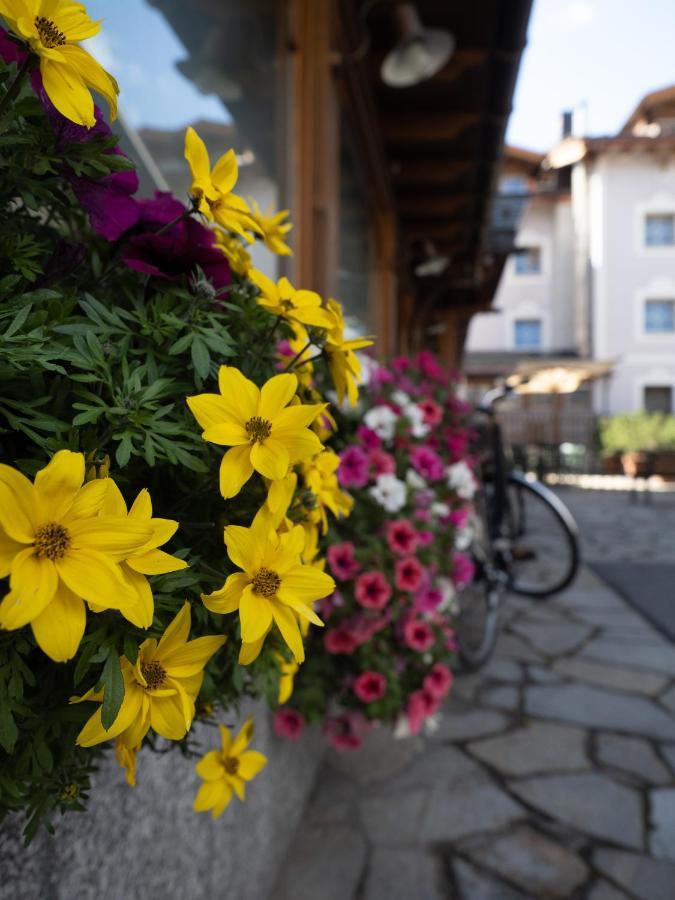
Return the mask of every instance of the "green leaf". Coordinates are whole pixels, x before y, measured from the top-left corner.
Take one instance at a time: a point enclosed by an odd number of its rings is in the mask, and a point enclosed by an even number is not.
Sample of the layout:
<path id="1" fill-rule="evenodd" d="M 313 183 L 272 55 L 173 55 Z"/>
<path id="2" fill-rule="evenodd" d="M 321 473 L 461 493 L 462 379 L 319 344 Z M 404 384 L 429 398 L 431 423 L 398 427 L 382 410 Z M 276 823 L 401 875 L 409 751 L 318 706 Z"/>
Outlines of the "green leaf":
<path id="1" fill-rule="evenodd" d="M 202 378 L 206 378 L 209 372 L 210 360 L 210 356 L 208 348 L 201 338 L 195 338 L 191 347 L 191 357 L 196 372 Z"/>
<path id="2" fill-rule="evenodd" d="M 102 724 L 105 729 L 109 729 L 116 719 L 124 699 L 125 691 L 119 658 L 115 650 L 111 648 L 103 670 L 101 681 L 104 689 L 104 696 L 101 717 Z"/>
<path id="3" fill-rule="evenodd" d="M 18 737 L 18 730 L 11 711 L 5 700 L 0 705 L 0 745 L 7 753 L 11 754 L 13 750 Z"/>
<path id="4" fill-rule="evenodd" d="M 138 655 L 138 645 L 136 640 L 132 635 L 126 634 L 124 637 L 124 655 L 131 664 L 135 665 Z"/>

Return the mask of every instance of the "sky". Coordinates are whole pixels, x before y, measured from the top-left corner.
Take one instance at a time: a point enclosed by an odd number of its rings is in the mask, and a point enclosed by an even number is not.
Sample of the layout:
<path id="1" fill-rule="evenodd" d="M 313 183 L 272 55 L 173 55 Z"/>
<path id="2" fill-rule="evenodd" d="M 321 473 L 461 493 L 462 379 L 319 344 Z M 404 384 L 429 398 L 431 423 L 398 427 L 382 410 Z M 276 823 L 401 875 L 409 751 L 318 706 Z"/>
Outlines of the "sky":
<path id="1" fill-rule="evenodd" d="M 578 110 L 575 130 L 590 135 L 616 134 L 644 95 L 653 90 L 675 84 L 675 0 L 534 0 L 526 49 L 522 61 L 514 99 L 514 108 L 507 131 L 507 143 L 533 150 L 546 151 L 560 138 L 560 119 L 563 109 Z"/>

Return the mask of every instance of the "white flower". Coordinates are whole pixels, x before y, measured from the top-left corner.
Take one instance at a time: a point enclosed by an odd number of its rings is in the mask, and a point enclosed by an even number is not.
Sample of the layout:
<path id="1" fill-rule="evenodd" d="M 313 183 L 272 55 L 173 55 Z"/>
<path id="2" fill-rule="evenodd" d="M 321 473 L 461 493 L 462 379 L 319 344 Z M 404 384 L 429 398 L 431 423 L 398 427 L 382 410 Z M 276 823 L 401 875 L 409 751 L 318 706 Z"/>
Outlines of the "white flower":
<path id="1" fill-rule="evenodd" d="M 468 526 L 456 532 L 454 544 L 456 549 L 462 551 L 468 549 L 472 542 L 474 536 L 474 532 L 472 526 Z"/>
<path id="2" fill-rule="evenodd" d="M 394 513 L 397 512 L 405 506 L 407 496 L 407 492 L 405 483 L 392 474 L 383 474 L 379 475 L 374 486 L 370 488 L 369 492 L 378 503 L 388 512 Z"/>
<path id="3" fill-rule="evenodd" d="M 399 390 L 395 390 L 391 395 L 391 399 L 395 404 L 403 409 L 409 405 L 411 401 L 409 395 L 403 391 Z"/>
<path id="4" fill-rule="evenodd" d="M 410 404 L 403 409 L 403 414 L 410 422 L 412 436 L 416 438 L 424 438 L 429 432 L 430 428 L 424 419 L 424 413 L 418 405 L 414 404 Z"/>
<path id="5" fill-rule="evenodd" d="M 474 496 L 477 486 L 475 478 L 469 466 L 462 460 L 446 468 L 447 485 L 456 492 L 460 498 L 468 500 Z"/>
<path id="6" fill-rule="evenodd" d="M 364 417 L 364 424 L 373 431 L 385 442 L 391 441 L 394 436 L 398 417 L 390 407 L 380 405 L 373 408 L 366 413 Z"/>
<path id="7" fill-rule="evenodd" d="M 453 582 L 448 578 L 441 576 L 436 579 L 435 587 L 441 592 L 442 599 L 437 608 L 438 613 L 444 611 L 450 608 L 455 600 L 456 594 L 455 588 Z"/>
<path id="8" fill-rule="evenodd" d="M 449 515 L 451 511 L 449 506 L 442 502 L 433 502 L 430 507 L 430 510 L 433 515 L 440 518 Z"/>
<path id="9" fill-rule="evenodd" d="M 406 473 L 405 480 L 409 487 L 415 490 L 423 490 L 427 488 L 427 483 L 424 478 L 423 479 L 415 469 L 409 468 Z"/>
<path id="10" fill-rule="evenodd" d="M 404 715 L 400 715 L 396 721 L 393 733 L 394 738 L 398 740 L 405 739 L 411 737 L 411 734 L 407 717 Z"/>
<path id="11" fill-rule="evenodd" d="M 426 735 L 430 736 L 437 732 L 440 726 L 441 721 L 441 717 L 440 713 L 436 712 L 425 719 L 423 727 Z"/>

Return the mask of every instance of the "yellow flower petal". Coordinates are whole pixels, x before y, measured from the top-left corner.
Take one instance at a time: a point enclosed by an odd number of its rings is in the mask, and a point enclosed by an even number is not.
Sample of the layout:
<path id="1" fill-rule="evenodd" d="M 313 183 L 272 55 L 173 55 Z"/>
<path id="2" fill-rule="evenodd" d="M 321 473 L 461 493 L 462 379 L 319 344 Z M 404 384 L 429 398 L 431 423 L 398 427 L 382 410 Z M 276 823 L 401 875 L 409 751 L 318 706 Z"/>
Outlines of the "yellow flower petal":
<path id="1" fill-rule="evenodd" d="M 56 108 L 63 116 L 76 124 L 91 128 L 95 125 L 94 104 L 92 96 L 79 73 L 71 65 L 46 58 L 42 55 L 40 62 L 40 70 L 45 91 Z"/>
<path id="2" fill-rule="evenodd" d="M 250 478 L 254 470 L 251 460 L 251 454 L 249 445 L 232 447 L 224 456 L 221 462 L 219 476 L 220 491 L 223 498 L 228 499 L 237 495 L 243 486 Z"/>
<path id="3" fill-rule="evenodd" d="M 290 463 L 288 451 L 284 443 L 274 437 L 269 437 L 262 443 L 255 443 L 250 449 L 250 461 L 254 469 L 264 476 L 273 480 L 282 479 L 287 475 Z"/>
<path id="4" fill-rule="evenodd" d="M 144 488 L 138 494 L 129 511 L 129 517 L 144 520 L 150 520 L 152 517 L 152 501 L 148 490 Z"/>
<path id="5" fill-rule="evenodd" d="M 87 483 L 78 491 L 72 504 L 62 519 L 62 523 L 66 525 L 82 518 L 90 518 L 102 511 L 108 494 L 108 483 L 111 479 L 97 479 Z M 126 507 L 122 515 L 126 517 Z"/>
<path id="6" fill-rule="evenodd" d="M 213 426 L 232 419 L 232 411 L 231 404 L 227 403 L 221 395 L 206 393 L 186 398 L 187 405 L 199 424 L 204 430 Z M 244 422 L 238 415 L 234 421 L 241 421 L 242 426 Z"/>
<path id="7" fill-rule="evenodd" d="M 115 79 L 83 48 L 74 44 L 68 44 L 60 48 L 61 52 L 67 63 L 80 77 L 85 84 L 104 97 L 109 107 L 109 114 L 112 122 L 117 118 L 117 96 L 119 92 L 119 88 Z"/>
<path id="8" fill-rule="evenodd" d="M 74 593 L 86 600 L 99 605 L 117 608 L 120 594 L 124 589 L 124 584 L 119 567 L 110 561 L 104 554 L 90 548 L 82 548 L 74 552 L 68 551 L 64 557 L 55 563 L 59 576 Z"/>
<path id="9" fill-rule="evenodd" d="M 188 638 L 191 624 L 191 610 L 189 602 L 186 601 L 183 605 L 180 610 L 166 629 L 157 647 L 158 653 L 165 655 L 185 644 Z"/>
<path id="10" fill-rule="evenodd" d="M 230 149 L 218 159 L 211 174 L 211 180 L 217 189 L 224 194 L 230 193 L 235 186 L 238 178 L 238 167 L 236 157 L 234 150 Z"/>
<path id="11" fill-rule="evenodd" d="M 288 407 L 280 412 L 274 420 L 274 427 L 275 435 L 278 431 L 285 430 L 296 430 L 310 425 L 321 413 L 326 408 L 328 404 L 323 403 L 319 404 L 299 405 Z"/>
<path id="12" fill-rule="evenodd" d="M 197 674 L 202 671 L 207 661 L 225 642 L 225 636 L 204 636 L 190 641 L 183 646 L 162 654 L 162 661 L 168 674 L 173 678 L 182 678 Z"/>
<path id="13" fill-rule="evenodd" d="M 238 774 L 246 781 L 250 780 L 257 776 L 267 764 L 267 758 L 261 753 L 257 751 L 251 750 L 241 754 L 239 761 Z"/>
<path id="14" fill-rule="evenodd" d="M 335 590 L 335 583 L 331 576 L 311 566 L 297 566 L 284 573 L 278 594 L 280 598 L 290 595 L 307 604 L 327 596 Z"/>
<path id="15" fill-rule="evenodd" d="M 248 665 L 257 659 L 262 649 L 267 633 L 267 632 L 259 640 L 251 643 L 242 643 L 240 649 L 238 660 L 239 665 Z"/>
<path id="16" fill-rule="evenodd" d="M 27 548 L 17 555 L 13 563 L 10 578 L 10 592 L 5 598 L 0 606 L 0 627 L 11 630 L 21 627 L 39 615 L 53 599 L 58 586 L 57 572 L 53 562 L 47 559 L 39 559 L 35 554 L 33 548 Z"/>
<path id="17" fill-rule="evenodd" d="M 272 422 L 285 406 L 286 407 L 297 391 L 297 377 L 290 373 L 285 373 L 274 376 L 266 382 L 261 389 L 258 415 Z"/>
<path id="18" fill-rule="evenodd" d="M 152 623 L 154 615 L 154 600 L 151 588 L 146 577 L 130 569 L 126 563 L 121 566 L 122 577 L 127 587 L 124 593 L 120 595 L 120 603 L 118 608 L 124 617 L 133 624 L 141 628 L 149 628 Z"/>
<path id="19" fill-rule="evenodd" d="M 125 681 L 125 694 L 118 715 L 108 730 L 104 729 L 101 720 L 101 710 L 100 706 L 83 727 L 76 740 L 77 745 L 84 747 L 90 747 L 118 736 L 130 726 L 141 710 L 143 695 L 143 691 L 137 685 Z"/>
<path id="20" fill-rule="evenodd" d="M 68 528 L 72 539 L 72 545 L 67 555 L 78 553 L 83 548 L 103 552 L 110 560 L 121 561 L 142 548 L 153 535 L 153 530 L 149 523 L 123 519 L 92 518 L 78 520 L 70 524 Z"/>
<path id="21" fill-rule="evenodd" d="M 189 728 L 186 724 L 180 696 L 177 694 L 167 697 L 152 696 L 150 707 L 150 723 L 154 731 L 161 736 L 169 740 L 182 740 Z"/>
<path id="22" fill-rule="evenodd" d="M 296 617 L 289 608 L 281 603 L 273 601 L 270 605 L 273 618 L 284 640 L 289 647 L 295 659 L 298 663 L 302 663 L 305 658 L 304 648 L 301 634 Z"/>
<path id="23" fill-rule="evenodd" d="M 322 445 L 315 433 L 306 429 L 296 430 L 277 429 L 274 433 L 274 438 L 283 444 L 287 451 L 290 459 L 291 465 L 295 463 L 319 453 L 322 449 Z"/>
<path id="24" fill-rule="evenodd" d="M 25 544 L 17 542 L 0 529 L 0 578 L 5 578 L 10 572 L 12 563 L 18 553 L 26 549 Z"/>
<path id="25" fill-rule="evenodd" d="M 255 725 L 251 716 L 248 716 L 236 737 L 232 743 L 227 755 L 232 757 L 236 757 L 244 751 L 249 744 L 255 732 Z"/>
<path id="26" fill-rule="evenodd" d="M 230 575 L 222 588 L 208 595 L 202 594 L 201 598 L 206 608 L 213 612 L 223 614 L 232 613 L 238 609 L 241 595 L 244 589 L 250 582 L 249 576 L 243 573 L 235 573 Z"/>
<path id="27" fill-rule="evenodd" d="M 220 752 L 215 751 L 210 751 L 205 754 L 195 767 L 195 772 L 203 779 L 207 781 L 212 781 L 222 779 L 224 771 Z"/>
<path id="28" fill-rule="evenodd" d="M 193 188 L 196 183 L 200 186 L 210 181 L 210 162 L 208 152 L 203 141 L 192 127 L 187 127 L 185 135 L 185 144 L 184 153 L 185 157 L 188 162 L 193 175 Z"/>
<path id="29" fill-rule="evenodd" d="M 146 575 L 156 575 L 183 570 L 188 567 L 188 563 L 161 550 L 157 549 L 152 549 L 140 555 L 129 558 L 125 564 L 136 572 Z"/>
<path id="30" fill-rule="evenodd" d="M 31 623 L 32 630 L 39 647 L 55 662 L 65 662 L 73 658 L 79 646 L 85 630 L 86 616 L 84 601 L 64 585 L 60 585 L 53 599 L 39 615 Z"/>
<path id="31" fill-rule="evenodd" d="M 227 446 L 235 446 L 249 443 L 250 438 L 245 429 L 242 425 L 236 422 L 222 422 L 211 426 L 204 430 L 203 437 L 205 441 Z"/>
<path id="32" fill-rule="evenodd" d="M 248 585 L 242 593 L 239 609 L 242 641 L 246 643 L 252 643 L 260 639 L 269 628 L 272 622 L 272 608 L 270 602 L 263 596 L 253 594 L 252 586 Z"/>
<path id="33" fill-rule="evenodd" d="M 258 408 L 260 400 L 260 392 L 255 383 L 248 379 L 235 367 L 224 366 L 219 367 L 218 382 L 223 401 L 231 412 L 234 420 L 243 424 L 258 413 Z"/>

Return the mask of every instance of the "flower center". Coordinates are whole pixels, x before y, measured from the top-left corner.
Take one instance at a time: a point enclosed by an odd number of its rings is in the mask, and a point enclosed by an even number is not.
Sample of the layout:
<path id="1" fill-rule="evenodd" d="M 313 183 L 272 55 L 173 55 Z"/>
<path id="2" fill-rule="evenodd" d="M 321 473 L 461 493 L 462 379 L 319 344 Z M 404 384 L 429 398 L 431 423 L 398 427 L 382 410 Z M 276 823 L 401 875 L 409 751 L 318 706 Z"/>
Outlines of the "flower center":
<path id="1" fill-rule="evenodd" d="M 277 573 L 264 567 L 257 572 L 252 581 L 253 588 L 253 592 L 268 598 L 273 597 L 281 584 L 281 579 Z"/>
<path id="2" fill-rule="evenodd" d="M 270 436 L 272 428 L 271 422 L 258 416 L 254 416 L 246 422 L 245 427 L 246 432 L 250 439 L 251 443 L 262 442 Z"/>
<path id="3" fill-rule="evenodd" d="M 65 34 L 59 30 L 53 21 L 43 16 L 37 16 L 34 21 L 35 26 L 43 45 L 47 48 L 52 48 L 65 45 L 67 41 Z"/>
<path id="4" fill-rule="evenodd" d="M 224 761 L 224 767 L 226 772 L 231 775 L 235 775 L 238 771 L 239 765 L 239 759 L 236 757 L 227 757 Z"/>
<path id="5" fill-rule="evenodd" d="M 160 688 L 164 684 L 166 677 L 166 672 L 162 665 L 157 661 L 146 662 L 141 663 L 141 672 L 147 684 L 147 688 L 151 690 Z"/>
<path id="6" fill-rule="evenodd" d="M 46 558 L 51 560 L 62 559 L 71 544 L 71 537 L 67 529 L 59 523 L 48 523 L 37 528 L 35 536 L 35 545 L 38 558 Z"/>

